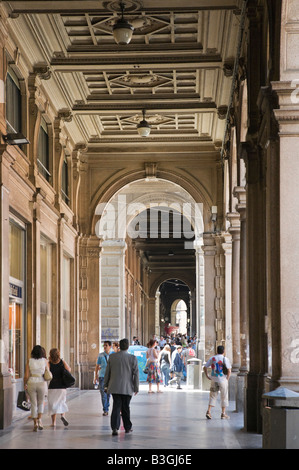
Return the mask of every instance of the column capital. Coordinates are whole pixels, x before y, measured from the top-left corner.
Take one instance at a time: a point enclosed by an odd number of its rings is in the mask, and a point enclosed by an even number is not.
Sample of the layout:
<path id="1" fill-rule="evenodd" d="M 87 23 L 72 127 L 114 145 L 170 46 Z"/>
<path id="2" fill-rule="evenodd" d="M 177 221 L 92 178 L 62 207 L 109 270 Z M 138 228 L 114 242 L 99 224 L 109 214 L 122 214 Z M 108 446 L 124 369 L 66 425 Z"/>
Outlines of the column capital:
<path id="1" fill-rule="evenodd" d="M 226 232 L 222 234 L 224 242 L 222 243 L 222 247 L 224 251 L 224 254 L 225 256 L 233 254 L 232 253 L 232 236 L 230 233 Z"/>
<path id="2" fill-rule="evenodd" d="M 227 219 L 230 223 L 230 227 L 228 230 L 228 231 L 234 238 L 240 234 L 240 215 L 238 212 L 235 212 L 231 213 L 227 213 L 226 216 Z"/>
<path id="3" fill-rule="evenodd" d="M 237 211 L 240 215 L 241 220 L 244 220 L 246 217 L 246 191 L 245 187 L 239 186 L 237 187 L 235 187 L 233 191 L 234 196 L 237 198 L 238 202 L 238 204 L 236 204 L 236 209 Z"/>
<path id="4" fill-rule="evenodd" d="M 109 254 L 115 253 L 116 254 L 120 254 L 125 252 L 127 247 L 125 240 L 119 239 L 117 240 L 102 240 L 101 243 L 101 247 L 104 253 L 109 252 Z"/>

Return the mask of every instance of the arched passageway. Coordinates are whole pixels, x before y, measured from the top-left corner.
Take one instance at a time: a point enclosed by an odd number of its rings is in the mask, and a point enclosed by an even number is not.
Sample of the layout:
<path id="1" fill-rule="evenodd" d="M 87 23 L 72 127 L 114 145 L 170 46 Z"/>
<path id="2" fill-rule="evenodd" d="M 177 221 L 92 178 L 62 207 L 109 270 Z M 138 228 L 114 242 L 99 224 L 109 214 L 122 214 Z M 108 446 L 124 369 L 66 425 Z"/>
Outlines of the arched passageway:
<path id="1" fill-rule="evenodd" d="M 0 353 L 0 427 L 6 427 L 11 423 L 17 391 L 22 390 L 25 364 L 35 343 L 44 342 L 44 347 L 57 346 L 70 361 L 80 388 L 89 388 L 96 359 L 103 337 L 115 338 L 135 332 L 142 334 L 144 343 L 156 328 L 156 291 L 166 279 L 180 279 L 190 287 L 192 302 L 192 326 L 196 325 L 199 357 L 206 358 L 223 342 L 233 365 L 232 382 L 237 411 L 245 407 L 245 430 L 262 432 L 262 394 L 281 385 L 298 391 L 298 282 L 299 252 L 297 248 L 298 209 L 298 70 L 299 5 L 295 0 L 187 0 L 183 2 L 163 1 L 163 15 L 159 2 L 126 1 L 136 28 L 130 45 L 116 45 L 111 29 L 118 15 L 118 1 L 89 0 L 89 11 L 84 10 L 86 2 L 67 0 L 59 2 L 12 1 L 0 3 L 0 91 L 1 167 L 0 242 L 1 262 Z M 173 215 L 183 214 L 194 232 L 193 246 L 174 272 L 156 269 L 161 262 L 175 267 L 177 239 L 162 247 L 156 257 L 151 255 L 149 241 L 126 235 L 128 226 L 154 207 L 174 209 Z M 142 104 L 152 127 L 148 138 L 140 138 L 135 125 L 141 120 Z M 188 213 L 188 206 L 195 208 L 202 203 L 201 218 Z M 99 230 L 106 209 L 106 234 Z M 19 146 L 14 135 L 27 138 Z"/>
<path id="2" fill-rule="evenodd" d="M 196 256 L 197 247 L 202 245 L 204 227 L 203 204 L 194 200 L 189 193 L 176 183 L 155 178 L 151 180 L 140 180 L 126 185 L 116 193 L 106 205 L 102 203 L 96 207 L 96 215 L 101 215 L 96 225 L 96 232 L 101 240 L 102 251 L 100 258 L 100 277 L 105 280 L 101 287 L 101 335 L 102 341 L 109 338 L 117 339 L 123 335 L 130 337 L 138 336 L 145 345 L 149 338 L 156 334 L 161 334 L 160 317 L 158 313 L 161 304 L 157 300 L 156 292 L 163 279 L 181 277 L 188 280 L 191 286 L 194 306 L 191 322 L 194 333 L 198 332 L 199 324 L 196 311 L 197 285 L 197 279 L 204 275 L 200 271 L 199 256 Z M 111 294 L 111 282 L 116 282 L 113 292 L 114 298 L 112 302 Z M 107 276 L 111 271 L 111 281 L 107 287 Z M 198 296 L 203 306 L 204 296 Z M 111 270 L 110 266 L 117 266 L 117 270 Z M 191 297 L 190 288 L 187 295 Z M 186 303 L 190 304 L 190 298 Z"/>

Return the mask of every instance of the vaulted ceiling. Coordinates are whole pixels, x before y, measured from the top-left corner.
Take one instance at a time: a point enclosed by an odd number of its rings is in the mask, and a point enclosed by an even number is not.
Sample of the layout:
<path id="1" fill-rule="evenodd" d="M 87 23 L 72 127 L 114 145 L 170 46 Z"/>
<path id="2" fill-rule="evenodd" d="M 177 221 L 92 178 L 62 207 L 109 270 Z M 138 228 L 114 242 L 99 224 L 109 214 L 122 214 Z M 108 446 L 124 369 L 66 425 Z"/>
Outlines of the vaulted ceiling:
<path id="1" fill-rule="evenodd" d="M 9 14 L 8 23 L 24 49 L 31 65 L 44 65 L 49 74 L 43 82 L 43 86 L 57 108 L 69 111 L 71 117 L 65 126 L 74 144 L 83 143 L 94 146 L 118 142 L 133 142 L 142 138 L 137 134 L 136 126 L 141 119 L 143 110 L 151 128 L 150 141 L 192 142 L 208 144 L 215 148 L 221 146 L 225 128 L 225 120 L 231 92 L 232 75 L 237 48 L 241 0 L 125 0 L 125 17 L 134 27 L 133 37 L 129 45 L 116 45 L 111 29 L 120 16 L 120 2 L 113 0 L 96 0 L 24 1 L 2 1 Z"/>

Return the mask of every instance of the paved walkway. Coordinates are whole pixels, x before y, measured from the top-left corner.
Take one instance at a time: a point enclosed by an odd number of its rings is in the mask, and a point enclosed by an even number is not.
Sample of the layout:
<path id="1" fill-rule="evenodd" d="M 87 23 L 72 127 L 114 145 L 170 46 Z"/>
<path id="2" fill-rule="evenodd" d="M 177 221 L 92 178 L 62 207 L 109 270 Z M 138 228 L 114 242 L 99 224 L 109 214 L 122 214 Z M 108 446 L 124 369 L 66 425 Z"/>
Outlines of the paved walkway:
<path id="1" fill-rule="evenodd" d="M 148 388 L 147 384 L 141 384 L 139 394 L 133 397 L 131 403 L 131 418 L 133 425 L 133 433 L 125 434 L 123 428 L 117 436 L 112 436 L 110 426 L 110 416 L 106 417 L 102 416 L 100 394 L 98 390 L 82 391 L 73 391 L 69 394 L 68 403 L 69 411 L 66 415 L 70 425 L 66 428 L 58 418 L 56 430 L 50 427 L 50 417 L 45 413 L 43 421 L 44 427 L 43 431 L 33 432 L 33 422 L 28 417 L 28 412 L 18 411 L 19 418 L 8 428 L 0 431 L 0 449 L 106 449 L 114 451 L 111 455 L 115 457 L 115 451 L 124 449 L 129 452 L 145 449 L 170 450 L 184 452 L 190 449 L 262 449 L 262 435 L 247 433 L 243 430 L 243 413 L 234 413 L 232 404 L 227 410 L 231 420 L 221 420 L 219 403 L 214 409 L 212 420 L 207 420 L 205 416 L 208 399 L 208 392 L 188 390 L 184 384 L 182 390 L 178 390 L 174 387 L 162 388 L 163 393 L 148 394 Z"/>

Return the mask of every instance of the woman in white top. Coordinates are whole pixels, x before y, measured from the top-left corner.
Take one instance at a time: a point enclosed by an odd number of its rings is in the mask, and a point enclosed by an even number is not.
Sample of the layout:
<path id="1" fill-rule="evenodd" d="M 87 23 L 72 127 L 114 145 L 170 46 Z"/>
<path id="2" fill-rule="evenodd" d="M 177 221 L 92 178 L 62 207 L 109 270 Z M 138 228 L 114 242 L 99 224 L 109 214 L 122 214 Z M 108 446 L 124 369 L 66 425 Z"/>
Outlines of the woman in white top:
<path id="1" fill-rule="evenodd" d="M 37 345 L 32 349 L 31 357 L 26 365 L 24 379 L 24 387 L 27 391 L 30 398 L 31 406 L 31 415 L 34 421 L 34 430 L 43 429 L 41 418 L 44 411 L 44 403 L 47 390 L 47 383 L 44 377 L 45 370 L 50 367 L 47 360 L 44 356 L 46 351 L 41 346 Z"/>

